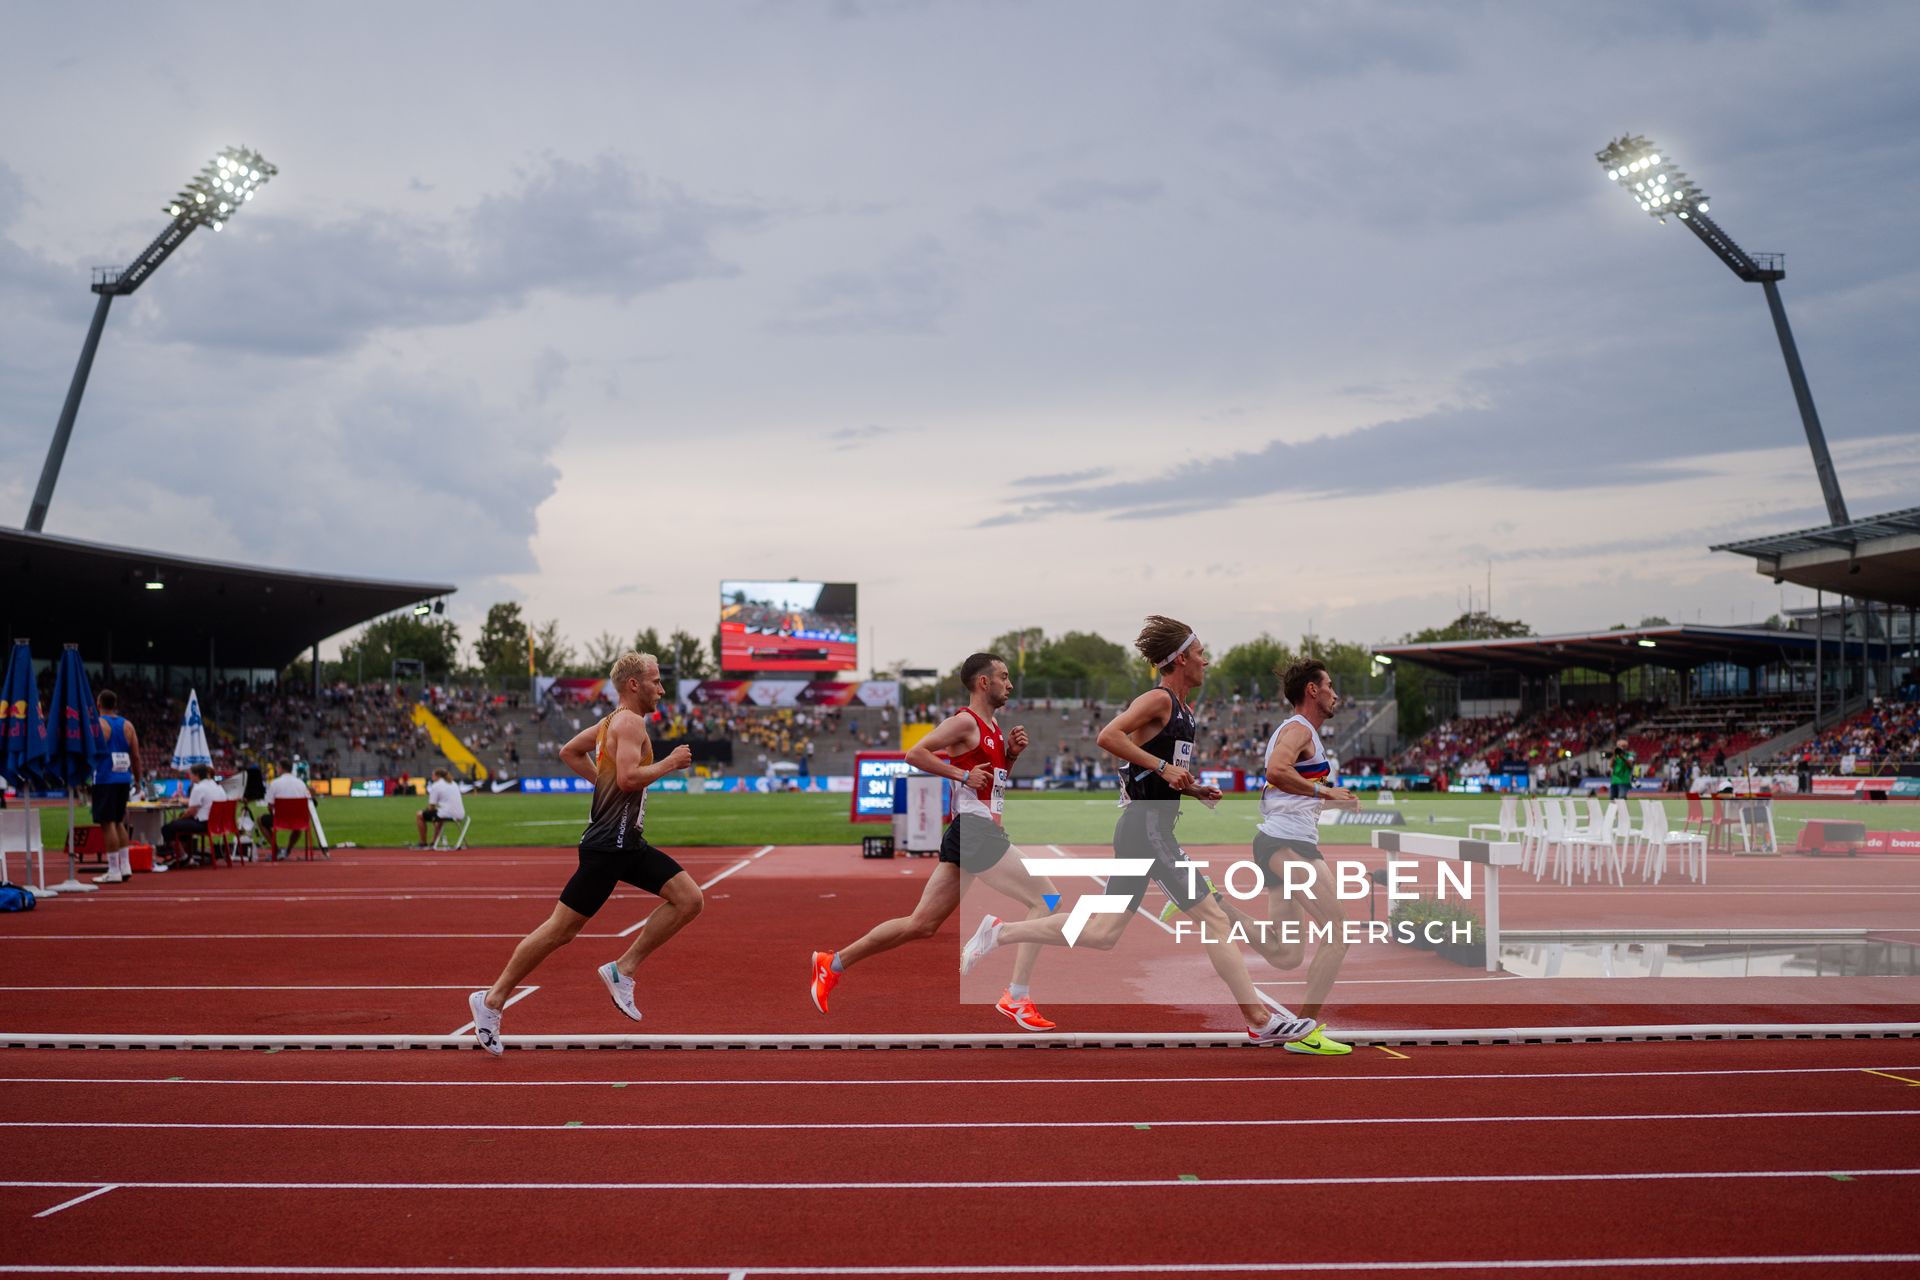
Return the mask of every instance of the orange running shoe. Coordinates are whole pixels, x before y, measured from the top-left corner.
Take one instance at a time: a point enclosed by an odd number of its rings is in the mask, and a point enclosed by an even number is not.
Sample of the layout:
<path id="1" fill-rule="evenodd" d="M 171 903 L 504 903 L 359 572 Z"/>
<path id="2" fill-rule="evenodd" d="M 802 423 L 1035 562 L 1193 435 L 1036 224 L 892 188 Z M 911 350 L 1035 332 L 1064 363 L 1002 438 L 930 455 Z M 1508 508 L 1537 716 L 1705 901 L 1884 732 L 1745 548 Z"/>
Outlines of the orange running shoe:
<path id="1" fill-rule="evenodd" d="M 1056 1028 L 1056 1023 L 1041 1016 L 1030 996 L 1015 1000 L 1008 991 L 1004 993 L 996 1005 L 997 1010 L 1012 1020 L 1023 1029 L 1033 1031 L 1043 1031 Z"/>
<path id="2" fill-rule="evenodd" d="M 842 975 L 831 968 L 835 952 L 813 952 L 812 957 L 812 970 L 811 991 L 813 1002 L 822 1014 L 828 1013 L 828 996 Z"/>

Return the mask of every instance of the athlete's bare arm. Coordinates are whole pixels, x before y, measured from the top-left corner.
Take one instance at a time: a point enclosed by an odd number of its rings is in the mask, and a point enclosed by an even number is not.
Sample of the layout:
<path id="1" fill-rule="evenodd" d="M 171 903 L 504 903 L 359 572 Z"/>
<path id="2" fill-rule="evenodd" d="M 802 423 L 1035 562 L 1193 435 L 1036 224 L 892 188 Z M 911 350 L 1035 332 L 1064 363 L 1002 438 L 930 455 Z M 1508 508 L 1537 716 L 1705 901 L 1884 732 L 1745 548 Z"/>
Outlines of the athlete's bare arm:
<path id="1" fill-rule="evenodd" d="M 691 764 L 691 752 L 684 744 L 653 764 L 644 764 L 648 741 L 644 721 L 637 714 L 616 712 L 607 732 L 607 749 L 614 752 L 617 787 L 623 791 L 640 791 L 662 777 Z M 561 748 L 560 755 L 563 762 L 578 775 L 590 781 L 598 776 L 591 757 L 600 726 L 595 725 L 584 729 Z"/>
<path id="2" fill-rule="evenodd" d="M 992 766 L 984 764 L 974 766 L 971 770 L 961 771 L 957 765 L 938 759 L 936 753 L 943 752 L 950 756 L 965 754 L 979 744 L 979 729 L 972 716 L 965 712 L 958 712 L 943 721 L 925 737 L 905 752 L 905 761 L 914 768 L 938 777 L 943 777 L 975 790 L 992 782 Z"/>
<path id="3" fill-rule="evenodd" d="M 1266 780 L 1268 785 L 1286 793 L 1305 796 L 1319 795 L 1328 803 L 1340 808 L 1358 809 L 1358 799 L 1352 791 L 1338 787 L 1329 787 L 1301 775 L 1296 768 L 1298 761 L 1309 751 L 1311 739 L 1307 726 L 1296 721 L 1284 726 L 1268 756 L 1266 764 Z"/>
<path id="4" fill-rule="evenodd" d="M 1029 745 L 1030 738 L 1024 725 L 1016 725 L 1007 736 L 1007 760 L 1010 773 L 1014 763 Z"/>
<path id="5" fill-rule="evenodd" d="M 130 761 L 130 771 L 133 781 L 136 786 L 140 783 L 143 773 L 139 737 L 131 720 L 126 723 L 125 731 Z"/>
<path id="6" fill-rule="evenodd" d="M 1157 687 L 1138 696 L 1117 716 L 1101 729 L 1096 742 L 1101 749 L 1127 762 L 1148 770 L 1159 770 L 1164 781 L 1175 790 L 1183 792 L 1193 784 L 1193 777 L 1186 768 L 1161 760 L 1138 745 L 1155 737 L 1170 720 L 1173 699 L 1166 689 Z"/>

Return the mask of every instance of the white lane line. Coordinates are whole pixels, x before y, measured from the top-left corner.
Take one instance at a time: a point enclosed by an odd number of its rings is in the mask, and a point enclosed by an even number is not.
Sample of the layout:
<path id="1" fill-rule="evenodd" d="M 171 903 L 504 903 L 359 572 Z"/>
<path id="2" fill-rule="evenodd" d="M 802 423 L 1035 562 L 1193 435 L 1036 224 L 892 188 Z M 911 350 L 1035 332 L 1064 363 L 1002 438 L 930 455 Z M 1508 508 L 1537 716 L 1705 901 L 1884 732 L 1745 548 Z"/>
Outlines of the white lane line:
<path id="1" fill-rule="evenodd" d="M 750 859 L 757 860 L 763 857 L 777 847 L 773 845 L 765 845 L 750 855 Z"/>
<path id="2" fill-rule="evenodd" d="M 1700 1170 L 1585 1173 L 1528 1173 L 1197 1178 L 1067 1179 L 768 1182 L 602 1182 L 196 1181 L 116 1181 L 112 1187 L 131 1190 L 336 1191 L 616 1191 L 777 1191 L 1060 1190 L 1389 1185 L 1481 1185 L 1643 1182 L 1735 1181 L 1887 1177 L 1902 1178 L 1920 1177 L 1920 1168 L 1819 1167 L 1787 1170 Z M 98 1181 L 0 1180 L 0 1188 L 29 1189 L 99 1187 Z"/>
<path id="3" fill-rule="evenodd" d="M 578 1276 L 673 1277 L 712 1276 L 740 1280 L 753 1276 L 829 1277 L 1134 1275 L 1225 1275 L 1284 1273 L 1556 1271 L 1574 1269 L 1628 1269 L 1700 1267 L 1898 1264 L 1920 1261 L 1920 1254 L 1689 1255 L 1485 1260 L 1411 1260 L 1230 1263 L 899 1265 L 802 1266 L 756 1265 L 744 1269 L 725 1264 L 682 1266 L 399 1266 L 64 1264 L 0 1264 L 0 1273 L 79 1274 L 430 1276 Z"/>
<path id="4" fill-rule="evenodd" d="M 205 991 L 346 991 L 473 990 L 472 984 L 406 985 L 165 985 L 142 984 L 138 985 L 104 986 L 51 985 L 37 986 L 0 986 L 0 992 L 56 991 L 77 992 L 83 991 L 104 992 Z"/>
<path id="5" fill-rule="evenodd" d="M 1349 986 L 1370 985 L 1400 986 L 1405 985 L 1473 983 L 1477 984 L 1511 981 L 1533 981 L 1514 974 L 1488 974 L 1469 977 L 1450 978 L 1386 979 L 1341 979 L 1339 985 L 1344 988 Z M 1303 987 L 1307 985 L 1307 979 L 1257 981 L 1253 984 L 1257 987 Z"/>
<path id="6" fill-rule="evenodd" d="M 1865 1109 L 1670 1113 L 1328 1117 L 1301 1117 L 1246 1119 L 1136 1119 L 1096 1121 L 786 1122 L 621 1122 L 487 1123 L 485 1129 L 524 1132 L 631 1131 L 692 1132 L 856 1130 L 983 1130 L 1011 1129 L 1124 1130 L 1159 1128 L 1218 1128 L 1386 1125 L 1673 1122 L 1728 1120 L 1920 1117 L 1920 1109 Z M 0 1121 L 0 1129 L 91 1129 L 387 1132 L 471 1132 L 472 1123 L 149 1122 L 145 1121 L 22 1121 Z"/>
<path id="7" fill-rule="evenodd" d="M 108 1184 L 70 1199 L 32 1215 L 35 1218 L 45 1218 L 116 1189 L 117 1184 Z"/>
<path id="8" fill-rule="evenodd" d="M 72 941 L 89 942 L 161 940 L 166 941 L 203 940 L 458 940 L 510 938 L 517 940 L 525 936 L 523 932 L 451 933 L 342 933 L 254 933 L 92 934 L 0 935 L 0 942 Z M 581 933 L 582 938 L 609 938 L 623 935 L 603 933 Z"/>
<path id="9" fill-rule="evenodd" d="M 510 1007 L 538 990 L 539 985 L 526 985 L 516 990 L 504 1003 L 503 1010 Z M 475 1025 L 472 1021 L 468 1021 L 448 1034 L 458 1036 L 473 1030 Z"/>
<path id="10" fill-rule="evenodd" d="M 1291 1085 L 1399 1082 L 1465 1082 L 1535 1080 L 1591 1080 L 1840 1074 L 1857 1075 L 1867 1071 L 1916 1072 L 1920 1065 L 1876 1065 L 1874 1066 L 1567 1072 L 1292 1075 L 1029 1077 L 763 1078 L 573 1079 L 551 1080 L 383 1080 L 284 1078 L 42 1077 L 0 1077 L 0 1084 L 98 1085 L 209 1085 L 363 1087 L 577 1087 L 606 1088 L 617 1082 L 626 1087 L 898 1087 L 921 1088 L 932 1085 L 1055 1085 L 1210 1084 Z"/>
<path id="11" fill-rule="evenodd" d="M 768 845 L 747 858 L 742 859 L 726 868 L 698 886 L 703 891 L 709 888 L 746 867 L 754 860 L 772 850 L 775 846 Z M 643 928 L 654 912 L 650 911 L 647 915 L 634 924 L 620 931 L 618 937 L 630 937 Z"/>
<path id="12" fill-rule="evenodd" d="M 1459 1272 L 1666 1269 L 1681 1267 L 1889 1265 L 1920 1261 L 1920 1253 L 1851 1254 L 1699 1255 L 1515 1259 L 1316 1261 L 1209 1263 L 1099 1263 L 798 1266 L 783 1265 L 583 1266 L 425 1266 L 54 1264 L 0 1264 L 0 1273 L 43 1274 L 421 1276 L 581 1276 L 668 1277 L 710 1276 L 744 1280 L 751 1276 L 816 1277 L 1142 1275 L 1221 1275 L 1295 1273 Z"/>

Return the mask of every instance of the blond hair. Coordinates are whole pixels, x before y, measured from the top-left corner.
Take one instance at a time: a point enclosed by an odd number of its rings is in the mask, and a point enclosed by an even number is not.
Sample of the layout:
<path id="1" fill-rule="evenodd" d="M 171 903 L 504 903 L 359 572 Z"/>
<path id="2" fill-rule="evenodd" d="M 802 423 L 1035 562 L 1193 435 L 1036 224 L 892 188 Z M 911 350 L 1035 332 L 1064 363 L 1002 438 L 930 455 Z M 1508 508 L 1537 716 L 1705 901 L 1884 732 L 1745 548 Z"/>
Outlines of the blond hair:
<path id="1" fill-rule="evenodd" d="M 1144 626 L 1135 641 L 1135 647 L 1154 668 L 1158 669 L 1164 666 L 1187 641 L 1192 632 L 1185 624 L 1169 617 L 1155 614 L 1147 617 Z"/>
<path id="2" fill-rule="evenodd" d="M 611 670 L 609 680 L 616 694 L 622 689 L 627 680 L 641 676 L 649 668 L 658 669 L 658 659 L 653 655 L 630 650 L 621 655 L 615 662 Z"/>

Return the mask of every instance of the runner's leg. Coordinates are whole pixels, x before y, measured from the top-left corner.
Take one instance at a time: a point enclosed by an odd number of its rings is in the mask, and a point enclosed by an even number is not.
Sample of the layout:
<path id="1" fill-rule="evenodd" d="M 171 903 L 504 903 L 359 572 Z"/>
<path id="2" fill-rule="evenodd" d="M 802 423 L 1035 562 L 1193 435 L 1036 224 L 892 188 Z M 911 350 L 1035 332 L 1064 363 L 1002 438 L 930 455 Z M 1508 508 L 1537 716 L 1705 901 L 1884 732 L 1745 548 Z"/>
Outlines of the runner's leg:
<path id="1" fill-rule="evenodd" d="M 517 945 L 506 967 L 486 994 L 485 1001 L 488 1008 L 498 1011 L 503 1008 L 507 999 L 523 979 L 556 950 L 570 942 L 591 918 L 561 903 L 556 903 L 551 916 Z"/>
<path id="2" fill-rule="evenodd" d="M 1323 883 L 1331 877 L 1323 875 L 1313 889 L 1295 896 L 1296 904 L 1314 923 L 1330 928 L 1330 937 L 1319 943 L 1309 966 L 1306 993 L 1299 1011 L 1301 1016 L 1318 1020 L 1322 1009 L 1348 950 L 1344 937 L 1345 912 L 1331 884 Z"/>
<path id="3" fill-rule="evenodd" d="M 1019 859 L 1019 850 L 1014 848 L 994 866 L 981 874 L 979 878 L 993 888 L 1027 907 L 1026 921 L 1044 920 L 1054 913 L 1046 906 L 1045 895 L 1058 894 L 1051 880 L 1029 873 Z M 1032 971 L 1040 951 L 1040 943 L 1026 942 L 1017 947 L 1011 981 L 1014 985 L 1025 987 L 1030 985 Z"/>
<path id="4" fill-rule="evenodd" d="M 842 971 L 866 958 L 898 947 L 908 942 L 932 937 L 959 905 L 961 868 L 955 863 L 942 861 L 936 865 L 925 886 L 920 900 L 910 915 L 887 920 L 876 926 L 860 939 L 835 953 L 837 961 Z"/>
<path id="5" fill-rule="evenodd" d="M 658 891 L 662 902 L 649 916 L 628 950 L 614 963 L 622 976 L 631 977 L 641 962 L 700 914 L 704 906 L 704 894 L 690 874 L 682 870 L 672 876 Z"/>

